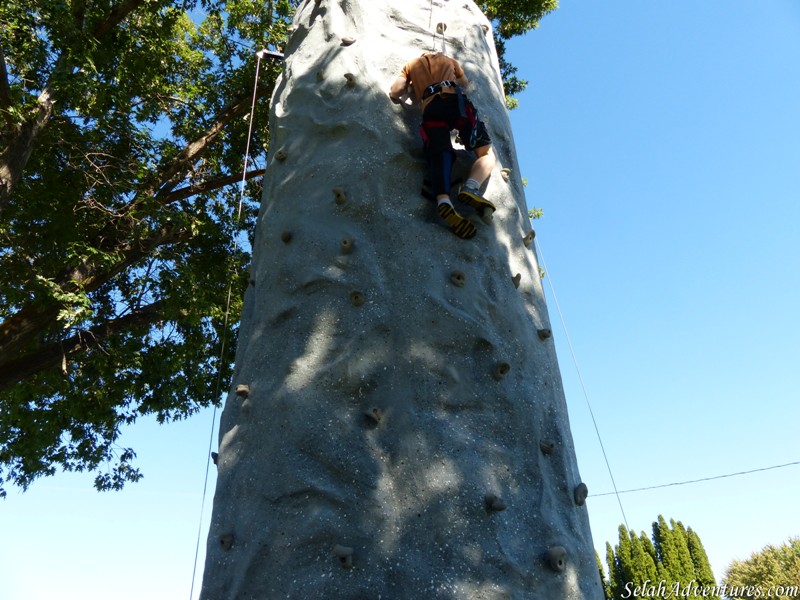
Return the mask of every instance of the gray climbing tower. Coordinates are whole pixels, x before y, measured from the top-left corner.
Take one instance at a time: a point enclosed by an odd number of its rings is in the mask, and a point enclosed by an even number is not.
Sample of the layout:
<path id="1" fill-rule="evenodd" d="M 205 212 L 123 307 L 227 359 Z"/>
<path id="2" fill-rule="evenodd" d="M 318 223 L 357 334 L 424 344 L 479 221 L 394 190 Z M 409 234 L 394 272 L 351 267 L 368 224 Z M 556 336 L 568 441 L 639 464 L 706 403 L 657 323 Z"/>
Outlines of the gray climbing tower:
<path id="1" fill-rule="evenodd" d="M 587 491 L 578 474 L 565 404 L 489 23 L 471 0 L 308 0 L 298 9 L 281 79 L 272 98 L 271 153 L 255 240 L 251 283 L 245 301 L 234 379 L 222 418 L 218 459 L 218 477 L 202 592 L 204 600 L 233 599 L 602 599 L 585 502 Z M 484 194 L 499 207 L 490 226 L 474 216 L 479 234 L 465 242 L 439 223 L 433 203 L 420 195 L 425 169 L 418 135 L 419 107 L 391 104 L 387 90 L 405 62 L 434 46 L 441 51 L 443 35 L 447 52 L 460 60 L 473 84 L 468 90 L 491 134 L 498 162 Z"/>

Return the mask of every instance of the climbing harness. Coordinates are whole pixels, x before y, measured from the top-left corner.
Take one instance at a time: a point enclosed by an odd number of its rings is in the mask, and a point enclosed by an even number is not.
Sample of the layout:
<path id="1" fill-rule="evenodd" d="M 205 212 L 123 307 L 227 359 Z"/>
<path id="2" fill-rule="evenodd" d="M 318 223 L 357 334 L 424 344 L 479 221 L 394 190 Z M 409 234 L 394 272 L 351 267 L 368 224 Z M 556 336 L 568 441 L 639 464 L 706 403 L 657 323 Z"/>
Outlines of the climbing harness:
<path id="1" fill-rule="evenodd" d="M 472 103 L 467 100 L 460 85 L 455 82 L 447 80 L 428 86 L 423 93 L 423 101 L 435 95 L 443 96 L 452 93 L 443 91 L 453 88 L 457 99 L 459 115 L 452 127 L 445 121 L 433 120 L 422 121 L 421 132 L 423 141 L 427 143 L 429 130 L 442 127 L 458 130 L 461 141 L 467 149 L 471 150 L 476 147 L 479 131 L 478 127 L 479 123 L 478 112 Z"/>

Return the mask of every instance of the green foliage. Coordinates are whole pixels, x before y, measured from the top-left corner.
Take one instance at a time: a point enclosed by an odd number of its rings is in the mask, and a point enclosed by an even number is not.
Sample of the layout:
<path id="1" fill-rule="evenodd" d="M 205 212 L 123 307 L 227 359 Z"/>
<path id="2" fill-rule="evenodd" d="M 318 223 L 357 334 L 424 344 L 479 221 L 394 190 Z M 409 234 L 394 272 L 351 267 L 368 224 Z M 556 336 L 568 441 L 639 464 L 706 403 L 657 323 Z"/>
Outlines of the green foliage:
<path id="1" fill-rule="evenodd" d="M 0 269 L 4 273 L 0 290 L 0 496 L 5 482 L 25 488 L 37 478 L 62 470 L 95 471 L 97 489 L 117 489 L 141 476 L 134 465 L 135 451 L 117 446 L 121 428 L 146 414 L 162 422 L 181 419 L 217 401 L 231 374 L 230 355 L 221 352 L 234 346 L 249 257 L 248 232 L 253 230 L 263 155 L 269 145 L 268 100 L 282 65 L 273 61 L 261 62 L 252 141 L 254 160 L 248 166 L 241 218 L 239 193 L 258 49 L 284 47 L 298 0 L 127 0 L 123 2 L 86 2 L 82 0 L 6 0 L 0 4 Z M 504 39 L 530 29 L 556 3 L 494 0 L 483 4 Z M 511 95 L 525 87 L 501 56 L 506 88 Z"/>
<path id="2" fill-rule="evenodd" d="M 735 587 L 760 586 L 764 591 L 774 586 L 795 587 L 795 596 L 800 585 L 800 537 L 793 537 L 780 546 L 768 545 L 744 560 L 734 560 L 727 568 L 722 581 L 728 588 Z M 786 597 L 790 597 L 791 593 L 785 593 Z"/>
<path id="3" fill-rule="evenodd" d="M 643 531 L 638 535 L 628 531 L 624 525 L 619 526 L 619 543 L 612 549 L 610 543 L 606 544 L 609 574 L 606 597 L 611 600 L 631 597 L 634 589 L 646 589 L 650 586 L 658 586 L 663 580 L 666 590 L 676 584 L 694 586 L 715 586 L 715 580 L 706 554 L 699 537 L 692 529 L 686 529 L 682 523 L 671 520 L 669 525 L 661 515 L 652 525 L 652 541 Z M 718 596 L 706 596 L 714 599 Z"/>
<path id="4" fill-rule="evenodd" d="M 610 600 L 610 585 L 608 579 L 606 578 L 604 569 L 599 555 L 595 550 L 595 557 L 599 575 L 603 588 L 604 593 L 604 597 L 606 600 Z"/>
<path id="5" fill-rule="evenodd" d="M 510 111 L 518 106 L 518 101 L 514 97 L 526 89 L 527 81 L 520 79 L 516 76 L 517 68 L 505 60 L 506 40 L 536 28 L 543 17 L 558 7 L 558 0 L 487 0 L 478 3 L 488 18 L 494 22 L 497 35 L 495 41 L 499 60 L 499 64 L 505 90 L 507 107 Z"/>
<path id="6" fill-rule="evenodd" d="M 613 600 L 614 596 L 614 591 L 618 589 L 619 583 L 616 577 L 616 560 L 613 548 L 610 543 L 606 542 L 606 563 L 608 566 L 609 573 L 607 579 L 601 577 L 601 581 L 603 585 L 605 600 Z"/>
<path id="7" fill-rule="evenodd" d="M 133 0 L 115 8 L 105 3 L 11 0 L 0 5 L 0 174 L 0 268 L 4 272 L 0 306 L 0 478 L 25 488 L 36 478 L 58 470 L 96 470 L 98 489 L 117 489 L 141 476 L 132 464 L 134 451 L 116 446 L 121 426 L 150 413 L 163 422 L 183 418 L 216 401 L 216 381 L 230 376 L 229 358 L 219 361 L 223 337 L 233 346 L 249 257 L 242 234 L 252 229 L 257 185 L 248 182 L 242 219 L 236 217 L 242 166 L 255 68 L 253 45 L 274 45 L 286 38 L 291 3 L 277 1 L 269 13 L 263 3 L 249 0 L 192 2 Z M 268 95 L 281 65 L 262 64 L 259 97 Z M 252 146 L 264 148 L 269 143 L 267 130 L 259 127 Z M 267 123 L 267 104 L 260 101 L 255 119 Z M 231 284 L 233 302 L 226 325 L 226 302 Z"/>
<path id="8" fill-rule="evenodd" d="M 478 3 L 488 18 L 495 22 L 498 36 L 500 40 L 508 39 L 534 29 L 538 26 L 539 21 L 548 13 L 558 8 L 558 0 L 485 0 Z"/>
<path id="9" fill-rule="evenodd" d="M 658 520 L 652 524 L 653 532 L 653 540 L 657 554 L 664 568 L 664 577 L 668 584 L 674 582 L 690 582 L 694 578 L 694 567 L 688 547 L 688 541 L 686 531 L 682 524 L 671 519 L 671 527 L 666 522 L 663 516 L 659 515 Z"/>

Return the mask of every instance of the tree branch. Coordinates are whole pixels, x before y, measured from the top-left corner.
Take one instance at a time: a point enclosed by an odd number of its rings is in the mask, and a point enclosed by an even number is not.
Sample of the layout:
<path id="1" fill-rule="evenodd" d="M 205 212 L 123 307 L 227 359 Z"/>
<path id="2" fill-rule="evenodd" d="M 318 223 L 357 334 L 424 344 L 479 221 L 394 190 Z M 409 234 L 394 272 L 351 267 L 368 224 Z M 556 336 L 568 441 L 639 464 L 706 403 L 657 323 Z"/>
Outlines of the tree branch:
<path id="1" fill-rule="evenodd" d="M 101 22 L 92 32 L 92 36 L 99 41 L 101 41 L 132 12 L 143 4 L 145 0 L 124 0 L 122 3 L 113 8 L 104 21 Z"/>
<path id="2" fill-rule="evenodd" d="M 80 265 L 66 270 L 59 275 L 57 281 L 65 292 L 76 292 L 91 293 L 143 257 L 149 255 L 157 247 L 190 239 L 192 235 L 190 230 L 180 228 L 170 232 L 162 231 L 158 235 L 139 243 L 124 242 L 118 249 L 123 259 L 106 268 L 98 268 L 96 264 L 86 261 Z M 53 300 L 37 299 L 24 306 L 0 324 L 0 364 L 8 363 L 21 355 L 31 343 L 56 322 L 59 311 L 63 309 L 63 305 Z"/>
<path id="3" fill-rule="evenodd" d="M 0 154 L 0 213 L 12 196 L 15 185 L 19 180 L 32 152 L 36 139 L 51 119 L 56 96 L 54 84 L 56 76 L 68 71 L 71 65 L 67 51 L 62 51 L 57 60 L 48 80 L 39 96 L 35 114 L 16 130 L 6 147 Z M 128 16 L 131 12 L 143 4 L 145 0 L 124 0 L 121 4 L 112 9 L 106 19 L 99 24 L 91 34 L 99 41 L 106 37 L 112 29 Z"/>
<path id="4" fill-rule="evenodd" d="M 237 175 L 230 176 L 204 181 L 194 185 L 181 188 L 173 191 L 164 198 L 164 202 L 169 203 L 184 199 L 192 196 L 221 188 L 241 180 L 241 177 Z M 244 178 L 248 180 L 263 175 L 266 169 L 259 169 L 246 172 Z"/>
<path id="5" fill-rule="evenodd" d="M 250 109 L 252 96 L 242 96 L 225 107 L 215 116 L 213 121 L 201 135 L 188 144 L 184 148 L 158 176 L 155 188 L 143 191 L 145 196 L 163 197 L 170 194 L 181 179 L 183 174 L 190 168 L 202 153 L 224 129 L 226 125 L 239 115 Z M 275 84 L 273 84 L 268 87 L 258 87 L 256 93 L 257 99 L 271 94 Z"/>
<path id="6" fill-rule="evenodd" d="M 0 47 L 0 110 L 3 114 L 4 119 L 9 129 L 13 128 L 14 122 L 8 110 L 12 106 L 11 98 L 11 94 L 5 57 L 2 47 Z"/>
<path id="7" fill-rule="evenodd" d="M 95 326 L 62 341 L 51 343 L 23 356 L 0 364 L 0 392 L 25 379 L 42 371 L 56 366 L 67 358 L 100 345 L 106 338 L 138 326 L 152 324 L 162 318 L 162 312 L 165 302 L 157 301 L 128 314 Z"/>

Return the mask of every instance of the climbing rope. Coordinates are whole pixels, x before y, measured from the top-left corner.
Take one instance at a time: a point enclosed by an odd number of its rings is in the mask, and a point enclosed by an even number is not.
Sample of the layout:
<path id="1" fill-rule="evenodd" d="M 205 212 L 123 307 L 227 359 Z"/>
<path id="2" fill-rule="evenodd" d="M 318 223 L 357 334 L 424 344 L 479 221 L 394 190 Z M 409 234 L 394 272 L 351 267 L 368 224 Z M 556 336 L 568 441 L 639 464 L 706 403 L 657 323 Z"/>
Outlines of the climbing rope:
<path id="1" fill-rule="evenodd" d="M 591 418 L 601 449 L 602 453 L 612 484 L 626 528 L 630 529 L 627 520 L 618 489 L 615 482 L 610 464 L 600 433 L 579 366 L 576 357 L 572 343 L 568 333 L 565 321 L 555 291 L 555 287 L 544 257 L 539 240 L 535 238 L 535 245 L 543 267 L 546 274 L 554 301 L 562 326 L 583 393 Z"/>
<path id="2" fill-rule="evenodd" d="M 446 49 L 444 33 L 446 29 L 446 23 L 442 22 L 437 23 L 435 28 L 432 27 L 433 21 L 433 0 L 430 1 L 429 22 L 428 29 L 433 30 L 432 39 L 431 51 L 436 52 L 436 37 L 439 33 L 442 37 L 442 54 L 446 55 Z"/>
<path id="3" fill-rule="evenodd" d="M 278 55 L 263 49 L 256 53 L 257 60 L 250 114 L 248 133 L 244 158 L 244 163 L 240 188 L 240 193 L 236 216 L 236 224 L 240 224 L 250 153 L 250 145 L 254 121 L 254 115 L 261 61 L 264 56 L 269 55 L 274 57 Z M 192 600 L 196 577 L 202 531 L 202 522 L 207 494 L 209 475 L 212 462 L 211 455 L 213 445 L 217 408 L 215 403 L 212 414 L 211 428 L 206 456 L 206 467 L 197 536 L 190 592 L 190 600 Z M 227 337 L 234 276 L 230 278 L 227 295 L 219 361 L 214 397 L 219 398 L 221 394 L 223 363 L 226 353 Z M 233 242 L 235 251 L 239 249 L 238 240 L 234 237 Z"/>

